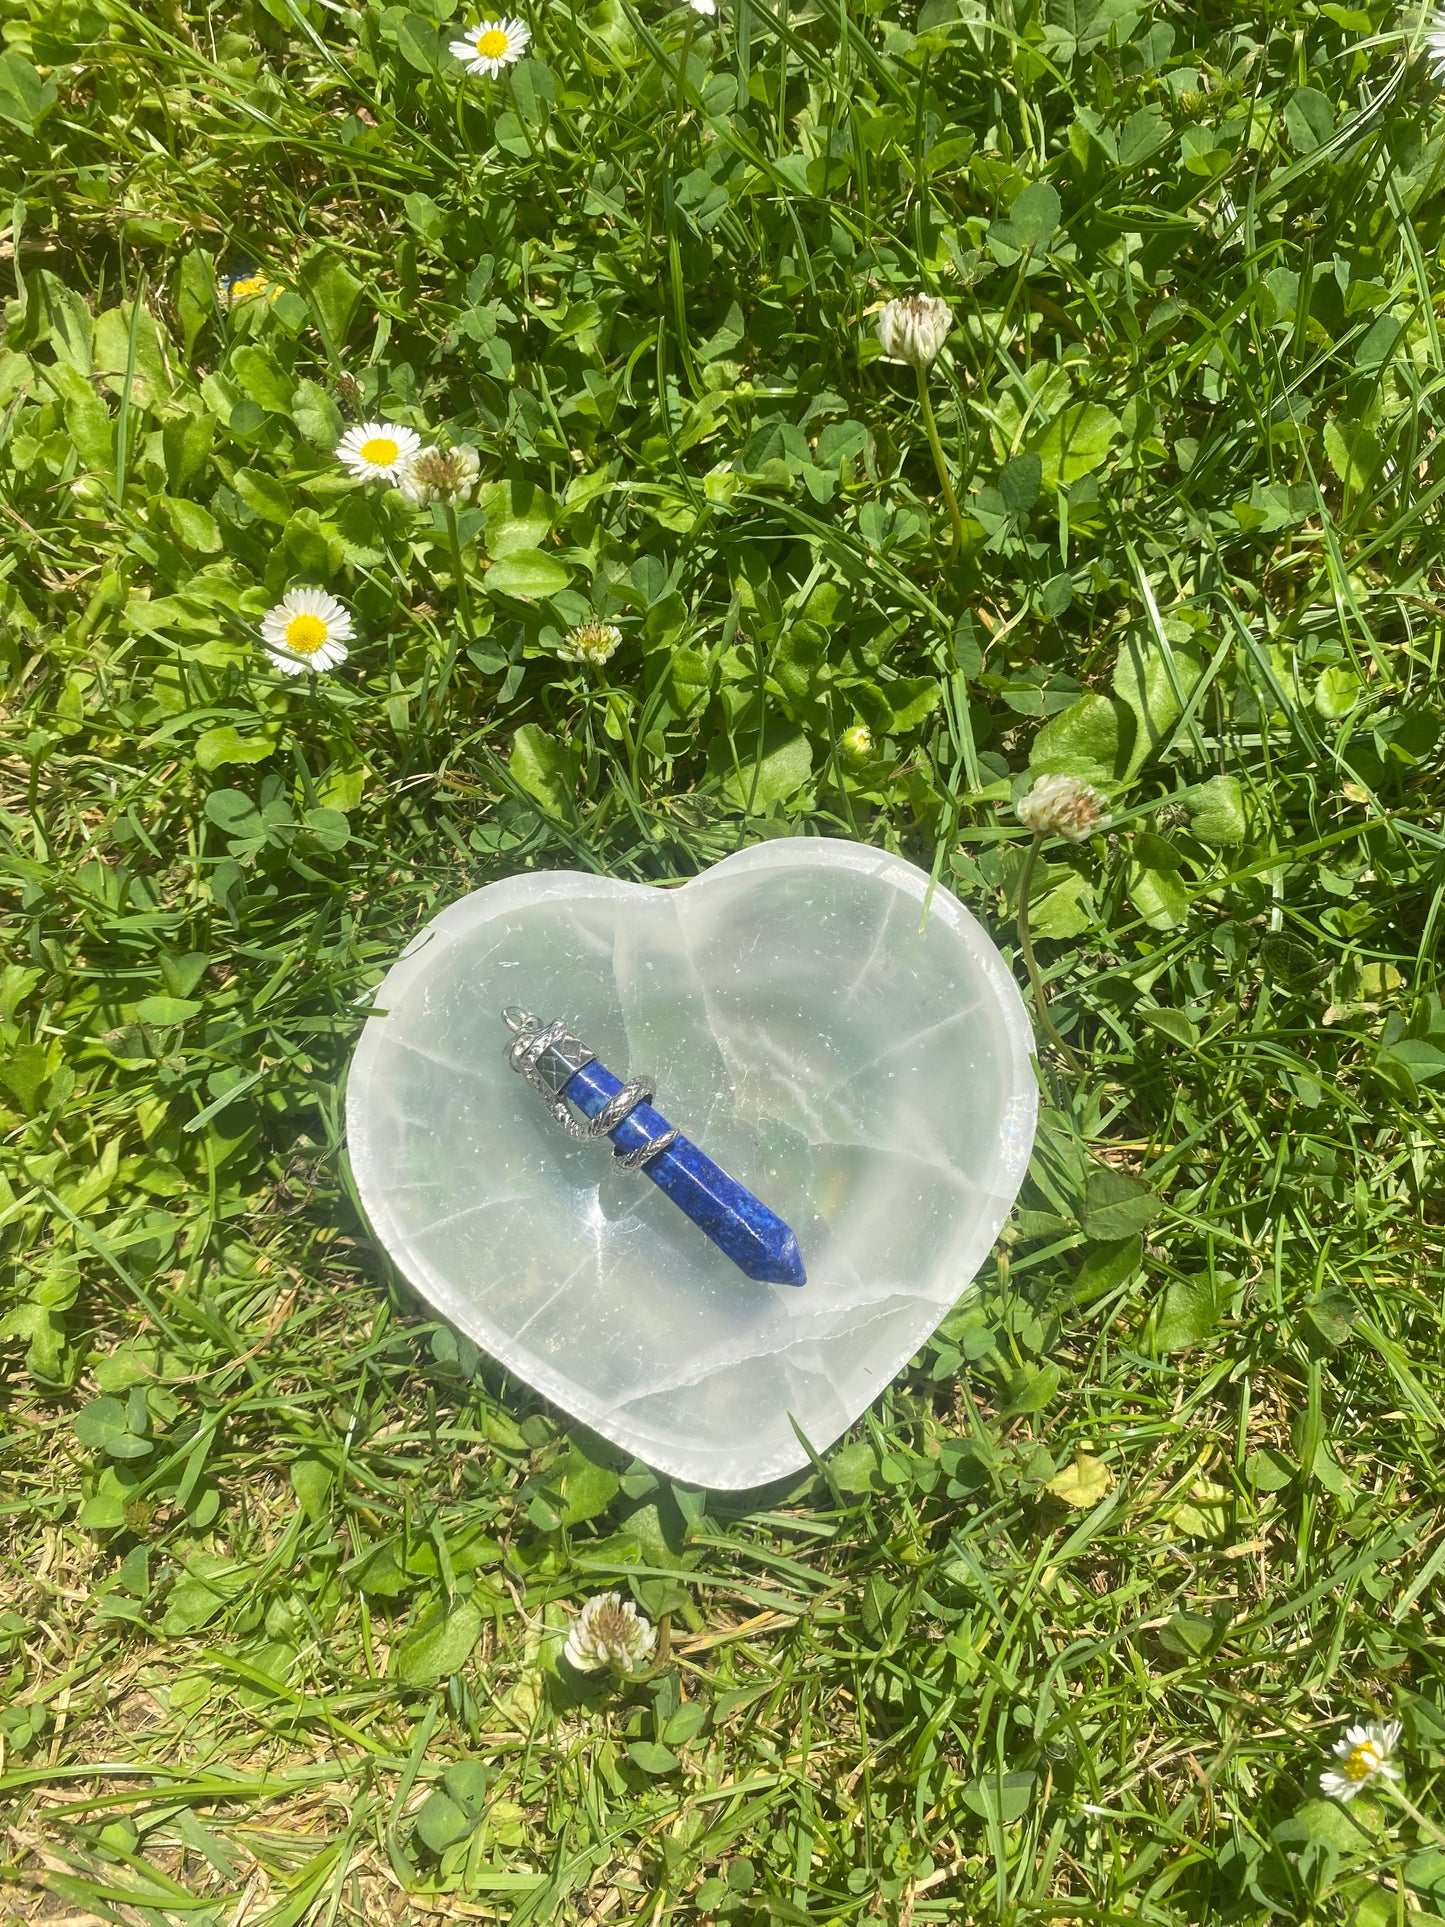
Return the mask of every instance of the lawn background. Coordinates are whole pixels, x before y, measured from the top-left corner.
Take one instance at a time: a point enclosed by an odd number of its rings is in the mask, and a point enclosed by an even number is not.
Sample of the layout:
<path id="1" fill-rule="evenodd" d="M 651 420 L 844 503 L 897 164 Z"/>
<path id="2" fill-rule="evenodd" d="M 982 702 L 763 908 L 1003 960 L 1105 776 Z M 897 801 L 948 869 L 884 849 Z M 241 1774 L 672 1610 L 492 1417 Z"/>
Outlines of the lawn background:
<path id="1" fill-rule="evenodd" d="M 1406 1788 L 1428 1816 L 1445 1751 L 1440 1463 L 1441 689 L 1441 106 L 1413 14 L 1289 0 L 1268 10 L 1085 0 L 728 2 L 718 20 L 619 0 L 534 7 L 531 57 L 491 84 L 462 75 L 446 6 L 4 0 L 0 469 L 4 884 L 1 1700 L 7 1903 L 13 1917 L 284 1927 L 330 1921 L 1360 1921 L 1369 1927 L 1445 1913 L 1445 1853 L 1389 1802 L 1324 1803 L 1316 1778 L 1345 1720 L 1400 1717 Z M 675 880 L 760 837 L 829 833 L 902 850 L 959 893 L 1009 951 L 1027 837 L 1009 803 L 1050 768 L 1099 782 L 1117 818 L 1110 836 L 1046 848 L 1032 896 L 1038 953 L 1077 1072 L 1053 1058 L 1031 1184 L 977 1290 L 814 1474 L 737 1499 L 672 1487 L 571 1427 L 432 1320 L 370 1246 L 350 1192 L 341 1129 L 344 1069 L 373 986 L 427 915 L 490 878 L 540 866 Z M 477 443 L 485 487 L 452 521 L 346 479 L 331 453 L 346 422 L 384 415 Z M 953 558 L 910 370 L 880 361 L 869 311 L 924 286 L 959 320 L 931 386 L 968 536 Z M 569 1614 L 613 1585 L 666 1625 L 667 1661 L 647 1683 L 583 1690 L 557 1672 Z M 300 578 L 343 597 L 359 632 L 343 674 L 282 680 L 255 643 L 259 615 Z M 589 614 L 625 631 L 603 677 L 560 660 L 562 633 Z"/>

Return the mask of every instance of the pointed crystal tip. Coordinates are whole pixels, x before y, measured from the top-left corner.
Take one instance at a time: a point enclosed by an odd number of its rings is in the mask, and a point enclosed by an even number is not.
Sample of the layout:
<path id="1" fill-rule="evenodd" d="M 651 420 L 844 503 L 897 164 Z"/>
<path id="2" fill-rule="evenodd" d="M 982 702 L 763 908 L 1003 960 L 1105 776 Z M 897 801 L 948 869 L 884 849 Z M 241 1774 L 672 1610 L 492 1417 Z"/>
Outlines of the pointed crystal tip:
<path id="1" fill-rule="evenodd" d="M 746 1267 L 750 1275 L 758 1281 L 799 1286 L 806 1284 L 806 1272 L 795 1234 L 784 1225 L 785 1237 L 776 1242 L 764 1258 Z"/>

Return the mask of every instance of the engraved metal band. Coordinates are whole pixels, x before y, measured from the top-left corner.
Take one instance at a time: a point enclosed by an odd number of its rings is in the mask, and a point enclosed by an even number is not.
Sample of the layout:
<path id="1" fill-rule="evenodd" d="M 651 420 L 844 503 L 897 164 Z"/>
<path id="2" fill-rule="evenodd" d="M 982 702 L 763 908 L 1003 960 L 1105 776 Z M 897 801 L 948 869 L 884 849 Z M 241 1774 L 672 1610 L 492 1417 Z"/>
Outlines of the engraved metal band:
<path id="1" fill-rule="evenodd" d="M 515 1036 L 507 1055 L 513 1070 L 523 1075 L 545 1102 L 554 1121 L 574 1140 L 587 1141 L 611 1135 L 640 1104 L 651 1103 L 654 1092 L 651 1080 L 643 1076 L 630 1081 L 605 1103 L 597 1115 L 584 1123 L 575 1118 L 560 1094 L 575 1073 L 595 1059 L 595 1054 L 559 1020 L 545 1026 L 536 1016 L 514 1005 L 503 1008 L 502 1017 Z M 615 1146 L 614 1159 L 626 1169 L 640 1168 L 673 1144 L 680 1133 L 673 1128 L 629 1152 Z"/>

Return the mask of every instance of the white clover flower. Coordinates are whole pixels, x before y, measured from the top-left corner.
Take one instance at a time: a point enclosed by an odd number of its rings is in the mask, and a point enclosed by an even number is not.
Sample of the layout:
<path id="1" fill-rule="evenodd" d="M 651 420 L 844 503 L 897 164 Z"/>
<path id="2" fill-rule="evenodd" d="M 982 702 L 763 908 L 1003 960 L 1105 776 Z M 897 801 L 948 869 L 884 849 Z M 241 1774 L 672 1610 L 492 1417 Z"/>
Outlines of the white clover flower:
<path id="1" fill-rule="evenodd" d="M 1393 1780 L 1400 1778 L 1398 1769 L 1388 1763 L 1402 1732 L 1401 1722 L 1393 1721 L 1388 1723 L 1373 1722 L 1350 1727 L 1344 1737 L 1334 1744 L 1333 1753 L 1344 1762 L 1340 1770 L 1329 1769 L 1320 1775 L 1320 1786 L 1325 1794 L 1343 1801 L 1350 1801 L 1377 1776 Z"/>
<path id="2" fill-rule="evenodd" d="M 480 463 L 478 450 L 472 444 L 460 443 L 448 449 L 424 448 L 399 471 L 395 484 L 405 499 L 415 507 L 426 507 L 434 500 L 455 507 L 468 499 L 476 485 Z"/>
<path id="3" fill-rule="evenodd" d="M 420 437 L 411 428 L 384 422 L 366 422 L 348 429 L 335 450 L 337 457 L 357 479 L 395 481 L 403 470 L 414 460 L 421 447 Z"/>
<path id="4" fill-rule="evenodd" d="M 1091 785 L 1066 775 L 1050 774 L 1037 779 L 1030 790 L 1014 807 L 1021 822 L 1040 837 L 1056 835 L 1081 844 L 1095 832 L 1107 829 L 1111 819 L 1102 807 L 1104 799 Z"/>
<path id="5" fill-rule="evenodd" d="M 530 31 L 521 20 L 514 18 L 484 21 L 466 32 L 466 36 L 449 44 L 449 52 L 472 73 L 496 77 L 504 67 L 515 63 L 522 57 L 531 38 Z"/>
<path id="6" fill-rule="evenodd" d="M 351 617 L 342 603 L 317 588 L 292 589 L 262 618 L 261 637 L 272 661 L 283 673 L 294 675 L 308 669 L 316 673 L 328 671 L 347 659 L 346 643 L 355 636 Z"/>
<path id="7" fill-rule="evenodd" d="M 845 755 L 852 760 L 862 761 L 873 753 L 874 742 L 871 730 L 865 724 L 859 723 L 844 731 L 840 739 Z"/>
<path id="8" fill-rule="evenodd" d="M 629 1674 L 641 1671 L 652 1656 L 658 1632 L 629 1599 L 625 1601 L 615 1591 L 589 1598 L 573 1623 L 564 1648 L 564 1656 L 575 1669 L 585 1673 L 598 1671 L 610 1664 Z"/>
<path id="9" fill-rule="evenodd" d="M 920 293 L 905 299 L 894 299 L 887 302 L 876 316 L 876 333 L 885 355 L 894 360 L 907 362 L 918 368 L 926 368 L 938 355 L 953 325 L 952 311 L 942 299 Z"/>
<path id="10" fill-rule="evenodd" d="M 1427 62 L 1437 83 L 1445 84 L 1445 6 L 1437 10 L 1432 27 L 1426 36 L 1425 45 Z"/>
<path id="11" fill-rule="evenodd" d="M 558 653 L 563 660 L 585 663 L 600 668 L 615 654 L 623 639 L 621 630 L 614 625 L 600 622 L 588 622 L 577 626 L 570 630 Z"/>
<path id="12" fill-rule="evenodd" d="M 717 7 L 714 0 L 687 0 L 688 4 L 695 13 L 705 17 L 715 16 L 717 12 Z"/>

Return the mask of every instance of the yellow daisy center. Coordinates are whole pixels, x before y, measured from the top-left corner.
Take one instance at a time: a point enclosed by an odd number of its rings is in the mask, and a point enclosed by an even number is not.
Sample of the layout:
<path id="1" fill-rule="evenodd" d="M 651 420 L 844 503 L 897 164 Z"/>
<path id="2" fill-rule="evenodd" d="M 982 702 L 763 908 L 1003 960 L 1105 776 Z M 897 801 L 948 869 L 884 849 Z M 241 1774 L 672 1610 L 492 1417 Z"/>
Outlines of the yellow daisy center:
<path id="1" fill-rule="evenodd" d="M 1362 1781 L 1368 1779 L 1378 1770 L 1383 1757 L 1379 1747 L 1368 1741 L 1355 1746 L 1344 1760 L 1344 1770 L 1346 1777 L 1353 1781 Z"/>
<path id="2" fill-rule="evenodd" d="M 320 649 L 327 639 L 327 626 L 324 620 L 312 614 L 299 614 L 289 619 L 285 631 L 286 646 L 295 654 L 309 655 Z"/>
<path id="3" fill-rule="evenodd" d="M 399 447 L 395 439 L 386 436 L 370 437 L 362 444 L 359 452 L 363 460 L 377 467 L 386 467 L 395 463 L 399 454 Z"/>
<path id="4" fill-rule="evenodd" d="M 496 59 L 505 55 L 510 45 L 510 38 L 506 31 L 499 27 L 491 27 L 479 33 L 476 42 L 477 53 L 483 58 Z"/>

